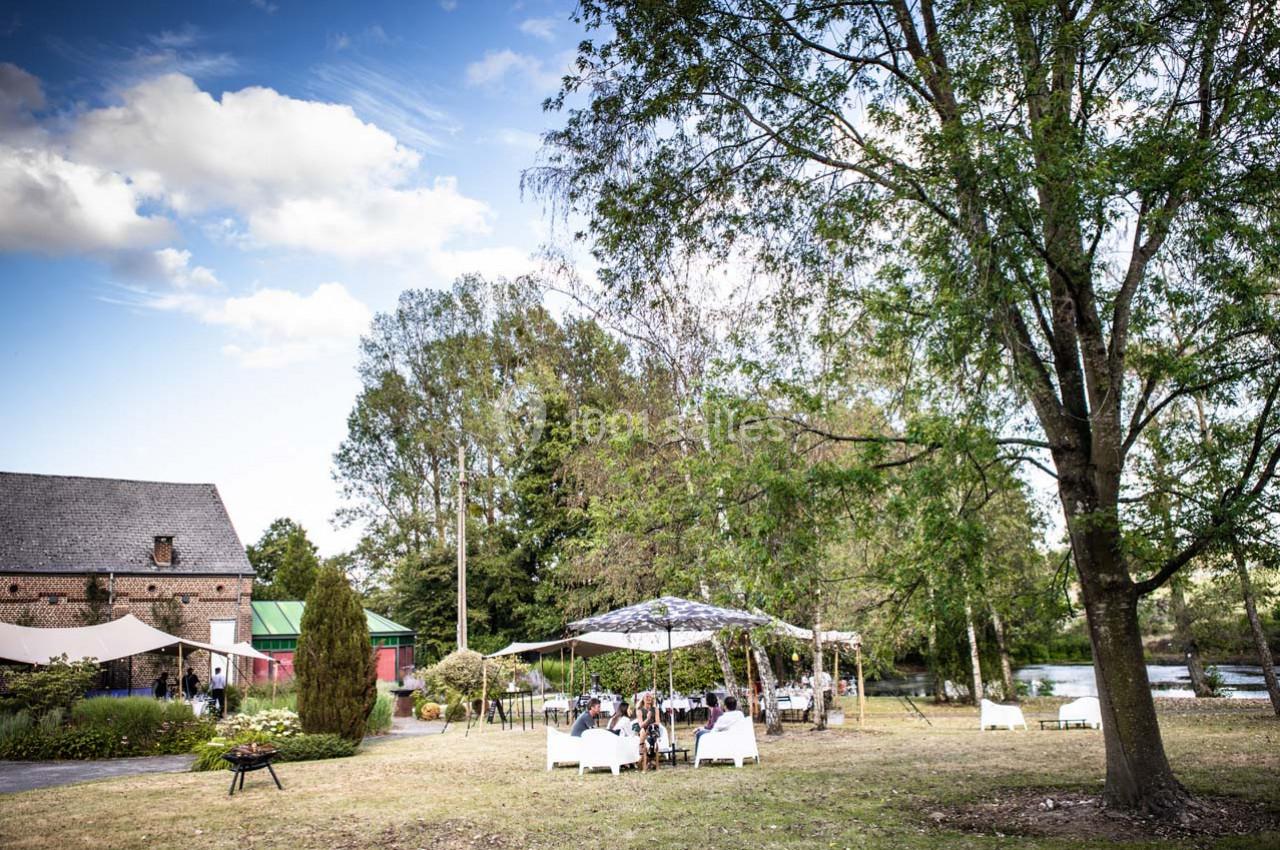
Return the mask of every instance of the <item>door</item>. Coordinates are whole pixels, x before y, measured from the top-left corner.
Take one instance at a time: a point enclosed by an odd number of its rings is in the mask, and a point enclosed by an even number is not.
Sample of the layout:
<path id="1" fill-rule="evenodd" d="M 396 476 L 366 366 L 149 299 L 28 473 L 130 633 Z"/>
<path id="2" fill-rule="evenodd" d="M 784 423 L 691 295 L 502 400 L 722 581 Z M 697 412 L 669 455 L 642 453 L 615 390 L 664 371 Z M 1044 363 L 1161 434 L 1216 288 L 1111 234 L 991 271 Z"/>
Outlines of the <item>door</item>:
<path id="1" fill-rule="evenodd" d="M 209 642 L 215 645 L 231 647 L 236 641 L 236 619 L 211 620 L 209 624 L 210 628 L 210 635 Z M 211 677 L 215 668 L 221 668 L 226 674 L 228 684 L 235 683 L 235 666 L 227 656 L 211 653 L 211 665 L 209 671 Z"/>

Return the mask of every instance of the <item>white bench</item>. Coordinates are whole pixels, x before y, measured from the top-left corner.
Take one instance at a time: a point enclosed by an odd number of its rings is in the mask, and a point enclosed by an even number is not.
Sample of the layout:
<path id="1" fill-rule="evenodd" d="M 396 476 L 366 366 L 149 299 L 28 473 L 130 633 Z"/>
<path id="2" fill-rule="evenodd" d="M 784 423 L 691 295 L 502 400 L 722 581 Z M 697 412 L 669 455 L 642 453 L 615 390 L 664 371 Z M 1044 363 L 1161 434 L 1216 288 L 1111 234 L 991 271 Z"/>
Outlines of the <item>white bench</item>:
<path id="1" fill-rule="evenodd" d="M 1021 725 L 1023 729 L 1027 729 L 1025 718 L 1019 707 L 998 704 L 986 699 L 982 699 L 980 713 L 980 730 L 984 731 L 990 727 L 1005 727 L 1012 731 L 1016 725 Z"/>
<path id="2" fill-rule="evenodd" d="M 1058 714 L 1058 720 L 1060 725 L 1075 723 L 1082 723 L 1095 729 L 1100 729 L 1102 724 L 1100 702 L 1097 697 L 1082 697 L 1060 707 Z"/>
<path id="3" fill-rule="evenodd" d="M 609 768 L 614 775 L 619 775 L 621 766 L 639 762 L 639 743 L 636 737 L 615 735 L 604 729 L 587 729 L 580 738 L 579 757 L 579 772 L 581 776 L 586 769 Z"/>
<path id="4" fill-rule="evenodd" d="M 760 758 L 752 722 L 745 717 L 725 729 L 706 732 L 697 738 L 694 767 L 698 767 L 702 761 L 730 760 L 734 762 L 735 766 L 741 768 L 745 759 L 752 758 L 759 765 Z"/>

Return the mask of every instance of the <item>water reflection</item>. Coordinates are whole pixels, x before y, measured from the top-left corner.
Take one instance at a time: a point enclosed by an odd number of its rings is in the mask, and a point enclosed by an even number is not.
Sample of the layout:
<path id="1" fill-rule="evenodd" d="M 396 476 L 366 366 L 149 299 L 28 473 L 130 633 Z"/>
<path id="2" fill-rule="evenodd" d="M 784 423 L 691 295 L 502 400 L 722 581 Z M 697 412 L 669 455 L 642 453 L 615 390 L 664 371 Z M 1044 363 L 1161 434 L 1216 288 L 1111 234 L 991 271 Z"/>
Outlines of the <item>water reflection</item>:
<path id="1" fill-rule="evenodd" d="M 1092 664 L 1048 664 L 1023 667 L 1015 671 L 1015 679 L 1029 683 L 1049 680 L 1054 683 L 1053 692 L 1056 696 L 1072 698 L 1097 695 L 1095 673 Z M 1223 695 L 1227 697 L 1260 699 L 1266 697 L 1261 667 L 1248 665 L 1219 665 L 1218 669 L 1222 676 L 1225 686 Z M 1194 697 L 1186 667 L 1177 665 L 1152 664 L 1146 665 L 1153 695 L 1161 697 Z M 915 697 L 932 696 L 932 680 L 926 673 L 914 673 L 907 676 L 867 681 L 867 693 L 872 696 L 904 694 Z"/>

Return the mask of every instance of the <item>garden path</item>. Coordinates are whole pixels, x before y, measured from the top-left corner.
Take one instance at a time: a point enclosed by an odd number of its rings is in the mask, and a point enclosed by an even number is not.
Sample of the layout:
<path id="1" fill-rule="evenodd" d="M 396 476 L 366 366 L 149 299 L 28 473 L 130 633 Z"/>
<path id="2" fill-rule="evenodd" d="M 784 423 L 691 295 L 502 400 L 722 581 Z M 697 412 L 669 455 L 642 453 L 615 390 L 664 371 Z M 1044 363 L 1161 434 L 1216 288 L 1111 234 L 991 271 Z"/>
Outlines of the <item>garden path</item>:
<path id="1" fill-rule="evenodd" d="M 57 761 L 35 762 L 0 761 L 0 793 L 9 793 L 40 788 L 60 786 L 116 777 L 152 773 L 189 771 L 193 755 L 169 755 L 87 761 Z"/>

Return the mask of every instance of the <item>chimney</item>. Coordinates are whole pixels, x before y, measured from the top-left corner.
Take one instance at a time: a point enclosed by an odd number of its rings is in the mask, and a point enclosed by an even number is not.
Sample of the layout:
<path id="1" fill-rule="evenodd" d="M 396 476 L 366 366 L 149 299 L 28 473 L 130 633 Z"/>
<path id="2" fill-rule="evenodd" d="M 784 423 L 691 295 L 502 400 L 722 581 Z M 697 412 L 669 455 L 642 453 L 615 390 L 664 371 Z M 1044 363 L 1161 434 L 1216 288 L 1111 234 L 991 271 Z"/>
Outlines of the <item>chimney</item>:
<path id="1" fill-rule="evenodd" d="M 167 567 L 172 565 L 173 561 L 173 536 L 154 536 L 153 558 L 154 562 L 157 566 Z"/>

